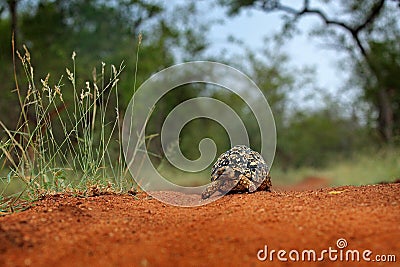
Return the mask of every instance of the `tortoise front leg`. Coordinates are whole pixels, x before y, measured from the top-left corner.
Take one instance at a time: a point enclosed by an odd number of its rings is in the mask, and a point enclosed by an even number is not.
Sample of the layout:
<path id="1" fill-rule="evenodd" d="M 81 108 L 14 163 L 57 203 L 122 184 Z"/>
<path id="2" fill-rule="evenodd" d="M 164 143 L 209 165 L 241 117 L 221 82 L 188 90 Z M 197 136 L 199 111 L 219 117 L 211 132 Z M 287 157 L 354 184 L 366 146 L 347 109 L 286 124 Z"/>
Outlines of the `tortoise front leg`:
<path id="1" fill-rule="evenodd" d="M 223 181 L 221 180 L 215 180 L 217 181 L 213 181 L 205 190 L 202 194 L 202 199 L 206 199 L 210 197 L 212 195 L 218 190 L 220 189 L 223 183 Z"/>
<path id="2" fill-rule="evenodd" d="M 257 190 L 257 186 L 247 177 L 241 174 L 240 173 L 239 178 L 240 179 L 230 180 L 225 180 L 221 186 L 218 190 L 223 193 L 226 193 L 230 191 L 233 192 L 243 192 L 247 191 L 249 192 L 253 192 Z"/>
<path id="3" fill-rule="evenodd" d="M 246 190 L 251 193 L 257 190 L 257 186 L 255 185 L 253 181 L 252 181 L 247 177 L 243 175 L 240 175 L 238 185 L 237 184 L 238 189 L 242 189 L 239 191 L 246 191 Z"/>

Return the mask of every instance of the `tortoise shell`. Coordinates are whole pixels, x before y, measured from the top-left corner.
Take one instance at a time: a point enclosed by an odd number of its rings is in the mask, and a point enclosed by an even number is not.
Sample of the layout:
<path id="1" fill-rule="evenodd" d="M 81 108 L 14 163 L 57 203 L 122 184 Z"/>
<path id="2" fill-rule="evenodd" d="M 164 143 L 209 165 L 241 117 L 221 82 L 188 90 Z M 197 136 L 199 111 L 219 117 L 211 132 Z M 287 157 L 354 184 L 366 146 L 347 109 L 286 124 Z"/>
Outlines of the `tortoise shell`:
<path id="1" fill-rule="evenodd" d="M 224 153 L 219 157 L 213 166 L 211 172 L 211 183 L 202 194 L 202 198 L 204 199 L 209 197 L 217 191 L 224 193 L 231 192 L 244 192 L 265 191 L 269 191 L 271 186 L 272 186 L 269 174 L 269 168 L 262 156 L 257 152 L 244 145 L 237 145 Z"/>

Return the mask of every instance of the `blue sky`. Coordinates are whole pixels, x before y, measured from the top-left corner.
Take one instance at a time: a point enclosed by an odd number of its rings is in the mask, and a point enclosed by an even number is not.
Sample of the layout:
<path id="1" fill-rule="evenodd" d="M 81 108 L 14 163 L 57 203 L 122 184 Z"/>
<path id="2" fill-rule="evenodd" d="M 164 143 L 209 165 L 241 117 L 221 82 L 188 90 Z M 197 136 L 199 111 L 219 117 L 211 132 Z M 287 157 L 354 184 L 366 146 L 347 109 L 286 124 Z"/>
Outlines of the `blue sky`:
<path id="1" fill-rule="evenodd" d="M 299 24 L 302 34 L 296 36 L 288 41 L 282 50 L 290 55 L 291 65 L 299 67 L 307 65 L 316 67 L 316 85 L 323 90 L 327 90 L 334 95 L 339 95 L 339 89 L 345 84 L 345 74 L 339 70 L 339 58 L 344 55 L 337 51 L 323 47 L 322 40 L 308 35 L 309 30 L 320 21 L 315 17 L 310 16 L 302 19 Z M 220 25 L 215 25 L 211 27 L 209 39 L 211 42 L 210 52 L 217 53 L 225 49 L 230 53 L 239 53 L 243 50 L 237 46 L 231 44 L 227 41 L 227 37 L 231 35 L 243 41 L 246 46 L 252 49 L 258 50 L 262 48 L 264 38 L 279 32 L 282 26 L 281 13 L 267 13 L 255 10 L 241 12 L 240 15 L 233 17 L 225 17 L 225 12 L 221 9 L 217 8 L 207 15 L 213 17 L 224 17 L 224 23 Z"/>

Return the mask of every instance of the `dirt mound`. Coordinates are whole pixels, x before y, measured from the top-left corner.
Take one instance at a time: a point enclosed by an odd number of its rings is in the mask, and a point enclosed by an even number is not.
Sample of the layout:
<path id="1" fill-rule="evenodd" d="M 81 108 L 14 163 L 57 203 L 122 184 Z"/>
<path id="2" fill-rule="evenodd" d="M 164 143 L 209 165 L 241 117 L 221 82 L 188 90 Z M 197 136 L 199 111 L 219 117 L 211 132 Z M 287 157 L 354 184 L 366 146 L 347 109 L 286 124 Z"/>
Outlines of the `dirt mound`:
<path id="1" fill-rule="evenodd" d="M 400 259 L 400 183 L 354 187 L 325 188 L 320 190 L 296 192 L 259 192 L 252 194 L 228 195 L 206 206 L 191 208 L 181 208 L 166 205 L 143 194 L 135 196 L 110 195 L 86 198 L 80 198 L 62 195 L 48 197 L 35 203 L 33 207 L 23 212 L 0 218 L 0 266 L 278 266 L 284 263 L 278 259 L 278 250 L 287 251 L 280 259 L 287 258 L 291 266 L 310 266 L 307 257 L 312 249 L 316 252 L 316 261 L 311 266 L 363 266 L 367 264 L 362 258 L 360 262 L 340 262 L 340 252 L 344 258 L 347 251 L 356 250 L 360 252 L 360 258 L 366 249 L 372 252 L 366 259 L 376 260 L 379 255 L 390 261 L 390 255 L 395 255 L 397 262 L 367 263 L 372 266 L 398 266 Z M 330 260 L 327 253 L 321 251 L 337 250 L 337 261 Z M 261 258 L 268 256 L 265 261 L 258 260 L 257 255 Z M 272 250 L 276 252 L 269 257 Z M 297 254 L 300 259 L 295 262 Z M 305 260 L 301 260 L 302 253 Z"/>

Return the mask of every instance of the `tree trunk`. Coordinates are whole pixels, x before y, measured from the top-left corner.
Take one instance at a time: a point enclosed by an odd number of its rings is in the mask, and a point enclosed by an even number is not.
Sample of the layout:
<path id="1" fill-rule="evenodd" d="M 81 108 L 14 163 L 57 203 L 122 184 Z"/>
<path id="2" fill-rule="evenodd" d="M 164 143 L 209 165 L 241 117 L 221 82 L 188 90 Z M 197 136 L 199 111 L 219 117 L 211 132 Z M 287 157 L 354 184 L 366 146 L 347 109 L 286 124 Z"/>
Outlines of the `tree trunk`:
<path id="1" fill-rule="evenodd" d="M 11 31 L 14 37 L 14 44 L 15 48 L 17 48 L 18 42 L 17 43 L 18 37 L 18 30 L 17 19 L 18 21 L 17 14 L 17 9 L 18 1 L 16 0 L 11 0 L 7 1 L 11 18 Z"/>
<path id="2" fill-rule="evenodd" d="M 384 142 L 388 144 L 391 144 L 393 140 L 394 130 L 394 114 L 392 105 L 388 89 L 382 77 L 380 68 L 375 65 L 371 59 L 369 54 L 365 53 L 364 57 L 372 73 L 371 74 L 375 76 L 377 84 L 376 85 L 378 90 L 376 95 L 377 99 L 378 121 L 378 130 Z"/>
<path id="3" fill-rule="evenodd" d="M 393 110 L 391 104 L 390 98 L 387 91 L 385 87 L 381 86 L 380 87 L 378 93 L 378 107 L 379 115 L 378 119 L 379 125 L 379 131 L 383 138 L 385 142 L 390 144 L 392 142 L 393 138 Z"/>

